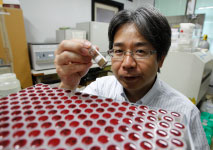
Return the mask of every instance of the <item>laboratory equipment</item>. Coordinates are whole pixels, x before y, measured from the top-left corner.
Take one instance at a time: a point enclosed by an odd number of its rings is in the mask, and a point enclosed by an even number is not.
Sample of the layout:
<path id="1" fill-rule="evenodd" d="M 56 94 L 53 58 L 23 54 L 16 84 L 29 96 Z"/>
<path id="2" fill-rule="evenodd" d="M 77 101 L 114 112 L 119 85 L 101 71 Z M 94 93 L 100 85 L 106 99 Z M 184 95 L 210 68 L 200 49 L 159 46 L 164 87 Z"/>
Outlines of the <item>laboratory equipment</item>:
<path id="1" fill-rule="evenodd" d="M 86 39 L 86 31 L 82 30 L 72 29 L 58 29 L 60 30 L 56 30 L 56 42 L 59 43 L 64 40 L 69 40 L 74 38 L 79 39 Z"/>
<path id="2" fill-rule="evenodd" d="M 192 53 L 188 52 L 170 51 L 165 59 L 163 66 L 160 73 L 159 74 L 160 79 L 161 79 L 177 90 L 179 91 L 189 98 L 196 104 L 198 104 L 201 99 L 203 98 L 207 91 L 210 81 L 213 65 L 213 60 L 210 52 L 194 52 Z"/>
<path id="3" fill-rule="evenodd" d="M 107 50 L 109 49 L 108 34 L 108 29 L 109 23 L 97 22 L 91 21 L 93 22 L 87 22 L 77 23 L 76 26 L 77 29 L 85 30 L 87 33 L 87 40 L 91 42 L 93 44 L 99 47 L 99 51 L 102 55 L 106 56 L 107 54 Z"/>
<path id="4" fill-rule="evenodd" d="M 54 51 L 57 49 L 58 45 L 57 43 L 42 43 L 44 44 L 38 43 L 30 43 L 29 46 L 30 53 L 31 59 L 31 65 L 32 69 L 37 70 L 35 71 L 49 69 L 55 68 L 54 63 L 54 57 L 55 59 Z"/>
<path id="5" fill-rule="evenodd" d="M 159 108 L 153 108 L 143 105 L 133 105 L 127 102 L 117 102 L 112 99 L 64 89 L 52 88 L 48 85 L 42 84 L 37 84 L 37 85 L 24 89 L 16 93 L 14 93 L 0 99 L 1 105 L 1 114 L 0 133 L 1 137 L 0 146 L 3 149 L 54 149 L 75 150 L 79 149 L 84 150 L 105 149 L 103 150 L 120 149 L 130 149 L 134 150 L 143 149 L 165 149 L 169 150 L 178 149 L 187 149 L 194 150 L 194 147 L 189 130 L 189 126 L 185 120 L 185 116 L 178 112 L 170 111 Z"/>

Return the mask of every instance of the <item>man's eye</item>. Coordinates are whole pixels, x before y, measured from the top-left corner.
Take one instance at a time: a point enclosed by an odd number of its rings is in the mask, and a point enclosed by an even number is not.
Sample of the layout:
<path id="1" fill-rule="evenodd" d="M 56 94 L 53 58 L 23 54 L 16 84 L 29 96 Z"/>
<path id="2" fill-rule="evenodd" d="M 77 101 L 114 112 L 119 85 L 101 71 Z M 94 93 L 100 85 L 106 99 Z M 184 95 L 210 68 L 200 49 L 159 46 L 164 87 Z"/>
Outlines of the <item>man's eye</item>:
<path id="1" fill-rule="evenodd" d="M 124 51 L 120 49 L 118 50 L 114 50 L 114 53 L 117 54 L 122 54 Z"/>
<path id="2" fill-rule="evenodd" d="M 147 51 L 140 49 L 138 50 L 137 50 L 134 52 L 138 55 L 143 55 L 147 54 Z"/>

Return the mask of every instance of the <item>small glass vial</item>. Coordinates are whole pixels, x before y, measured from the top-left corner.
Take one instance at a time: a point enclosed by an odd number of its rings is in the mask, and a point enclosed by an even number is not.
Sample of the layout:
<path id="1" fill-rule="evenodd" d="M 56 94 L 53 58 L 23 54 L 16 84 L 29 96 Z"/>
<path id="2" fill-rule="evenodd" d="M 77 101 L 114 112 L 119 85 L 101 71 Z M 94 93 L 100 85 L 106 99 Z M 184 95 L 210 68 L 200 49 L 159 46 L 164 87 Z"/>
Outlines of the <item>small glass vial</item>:
<path id="1" fill-rule="evenodd" d="M 96 47 L 92 45 L 90 49 L 89 48 L 89 52 L 93 59 L 99 66 L 100 68 L 104 68 L 106 66 L 107 62 L 106 58 L 95 48 Z"/>

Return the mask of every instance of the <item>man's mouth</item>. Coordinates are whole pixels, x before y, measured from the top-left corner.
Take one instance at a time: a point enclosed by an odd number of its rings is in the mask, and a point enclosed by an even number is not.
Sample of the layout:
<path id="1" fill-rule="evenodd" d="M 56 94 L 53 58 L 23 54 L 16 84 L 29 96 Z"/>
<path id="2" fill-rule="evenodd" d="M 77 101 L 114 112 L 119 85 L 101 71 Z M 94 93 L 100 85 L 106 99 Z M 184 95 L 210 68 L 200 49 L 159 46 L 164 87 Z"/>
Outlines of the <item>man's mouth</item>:
<path id="1" fill-rule="evenodd" d="M 122 78 L 126 81 L 133 81 L 138 79 L 140 77 L 138 76 L 123 76 Z"/>

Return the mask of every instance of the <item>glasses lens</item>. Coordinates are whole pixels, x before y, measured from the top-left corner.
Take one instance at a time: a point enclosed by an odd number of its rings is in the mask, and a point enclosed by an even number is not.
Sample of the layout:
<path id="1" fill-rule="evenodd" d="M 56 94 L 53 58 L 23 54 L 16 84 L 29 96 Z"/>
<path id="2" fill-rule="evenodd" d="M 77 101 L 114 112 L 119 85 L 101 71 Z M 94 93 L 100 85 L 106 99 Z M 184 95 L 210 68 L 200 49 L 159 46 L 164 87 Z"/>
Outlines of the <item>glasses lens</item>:
<path id="1" fill-rule="evenodd" d="M 120 50 L 112 49 L 108 51 L 108 54 L 114 59 L 122 60 L 127 53 L 130 53 L 133 58 L 138 60 L 139 59 L 144 59 L 149 57 L 157 51 L 151 50 L 152 51 L 146 50 L 140 50 L 132 51 L 128 51 Z"/>

